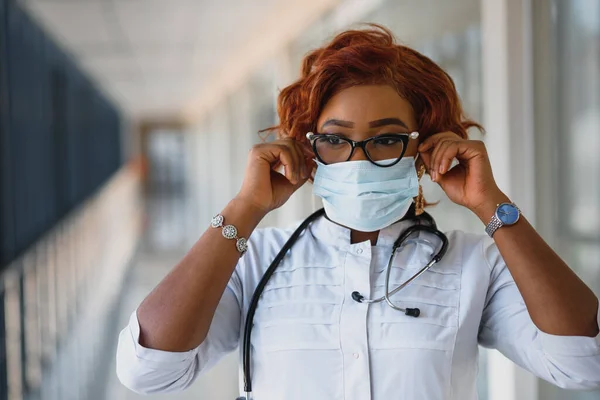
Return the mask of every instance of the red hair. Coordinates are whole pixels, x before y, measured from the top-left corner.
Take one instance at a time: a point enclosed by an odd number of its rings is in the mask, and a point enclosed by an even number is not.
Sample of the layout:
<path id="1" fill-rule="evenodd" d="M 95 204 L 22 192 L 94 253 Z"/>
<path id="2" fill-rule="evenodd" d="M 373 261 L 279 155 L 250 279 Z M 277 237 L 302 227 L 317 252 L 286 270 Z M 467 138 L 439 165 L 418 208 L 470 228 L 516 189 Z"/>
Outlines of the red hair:
<path id="1" fill-rule="evenodd" d="M 400 96 L 407 100 L 413 107 L 421 141 L 434 133 L 446 131 L 451 131 L 467 139 L 467 130 L 472 127 L 482 129 L 480 125 L 465 117 L 454 83 L 450 76 L 429 58 L 408 47 L 397 44 L 391 31 L 381 25 L 369 24 L 369 28 L 362 30 L 349 30 L 341 33 L 325 46 L 314 50 L 304 57 L 300 78 L 282 90 L 278 98 L 278 110 L 280 125 L 270 129 L 277 129 L 279 138 L 293 138 L 307 145 L 305 134 L 310 131 L 316 132 L 316 124 L 322 109 L 330 98 L 337 93 L 352 86 L 386 84 L 395 88 Z"/>

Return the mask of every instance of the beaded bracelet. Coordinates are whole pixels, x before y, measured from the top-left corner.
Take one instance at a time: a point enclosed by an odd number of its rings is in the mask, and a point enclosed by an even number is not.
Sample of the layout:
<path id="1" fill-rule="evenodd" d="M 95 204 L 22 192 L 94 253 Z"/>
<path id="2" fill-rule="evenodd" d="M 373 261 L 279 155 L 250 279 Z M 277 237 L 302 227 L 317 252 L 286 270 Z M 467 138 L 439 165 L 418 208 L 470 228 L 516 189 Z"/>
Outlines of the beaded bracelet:
<path id="1" fill-rule="evenodd" d="M 236 248 L 241 256 L 246 252 L 248 248 L 247 239 L 237 236 L 237 228 L 232 225 L 223 225 L 224 221 L 224 215 L 218 214 L 212 218 L 211 223 L 211 227 L 216 228 L 222 227 L 222 236 L 227 239 L 232 240 L 236 240 Z"/>

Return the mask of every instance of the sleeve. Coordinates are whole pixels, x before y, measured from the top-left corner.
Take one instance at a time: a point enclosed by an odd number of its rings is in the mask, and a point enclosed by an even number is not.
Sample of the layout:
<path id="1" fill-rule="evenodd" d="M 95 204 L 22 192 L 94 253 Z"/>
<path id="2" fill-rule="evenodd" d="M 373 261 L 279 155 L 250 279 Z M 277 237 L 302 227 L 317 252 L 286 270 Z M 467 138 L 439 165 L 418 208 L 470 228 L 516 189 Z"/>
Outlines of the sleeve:
<path id="1" fill-rule="evenodd" d="M 142 394 L 148 394 L 162 392 L 176 392 L 188 388 L 200 373 L 207 370 L 217 363 L 224 355 L 236 349 L 239 342 L 241 315 L 240 307 L 241 301 L 241 284 L 236 270 L 229 282 L 218 305 L 206 338 L 197 348 L 186 352 L 169 352 L 146 348 L 139 344 L 139 336 L 140 330 L 136 310 L 131 316 L 128 325 L 120 333 L 117 352 L 117 375 L 122 384 L 133 391 Z"/>
<path id="2" fill-rule="evenodd" d="M 600 389 L 600 337 L 560 336 L 544 333 L 537 328 L 530 317 L 523 299 L 493 240 L 487 238 L 482 241 L 483 256 L 491 270 L 491 277 L 479 331 L 479 341 L 482 346 L 496 349 L 517 364 L 550 383 L 565 389 Z"/>

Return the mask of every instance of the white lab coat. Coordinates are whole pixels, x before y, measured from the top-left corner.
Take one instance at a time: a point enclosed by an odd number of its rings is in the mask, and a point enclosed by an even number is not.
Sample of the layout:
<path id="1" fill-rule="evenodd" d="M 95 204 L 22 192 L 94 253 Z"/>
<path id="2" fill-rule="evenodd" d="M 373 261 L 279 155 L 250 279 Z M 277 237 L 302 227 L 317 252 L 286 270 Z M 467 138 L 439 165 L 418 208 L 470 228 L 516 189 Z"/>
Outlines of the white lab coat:
<path id="1" fill-rule="evenodd" d="M 600 387 L 600 338 L 555 336 L 540 331 L 532 322 L 522 298 L 493 240 L 484 235 L 476 235 L 455 231 L 447 233 L 450 245 L 444 259 L 392 298 L 401 307 L 420 307 L 421 317 L 413 318 L 391 308 L 384 302 L 370 305 L 354 301 L 350 295 L 355 290 L 370 298 L 382 296 L 386 267 L 394 240 L 411 222 L 399 222 L 381 231 L 376 247 L 367 242 L 350 244 L 350 231 L 322 217 L 313 223 L 292 248 L 265 288 L 255 316 L 252 343 L 254 399 L 259 400 L 390 400 L 476 399 L 476 377 L 478 369 L 478 344 L 497 349 L 519 365 L 546 380 L 563 388 L 584 389 Z M 242 332 L 251 296 L 263 273 L 294 230 L 269 228 L 256 230 L 250 238 L 250 249 L 241 259 L 220 301 L 207 338 L 198 348 L 184 353 L 172 353 L 144 348 L 138 343 L 139 327 L 135 311 L 119 338 L 117 371 L 121 382 L 136 392 L 149 393 L 183 390 L 227 353 L 241 348 Z M 397 254 L 391 274 L 392 288 L 409 278 L 429 260 L 432 251 L 426 246 L 412 244 Z"/>

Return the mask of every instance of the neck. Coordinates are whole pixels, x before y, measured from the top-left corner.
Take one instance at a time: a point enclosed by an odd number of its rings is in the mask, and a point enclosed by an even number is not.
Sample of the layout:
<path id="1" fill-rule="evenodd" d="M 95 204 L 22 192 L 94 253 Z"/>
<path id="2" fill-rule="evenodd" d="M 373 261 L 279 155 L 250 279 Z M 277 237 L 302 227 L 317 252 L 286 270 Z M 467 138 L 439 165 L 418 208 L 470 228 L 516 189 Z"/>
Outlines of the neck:
<path id="1" fill-rule="evenodd" d="M 370 241 L 372 246 L 376 245 L 377 239 L 378 239 L 379 231 L 371 232 L 363 232 L 355 230 L 351 230 L 351 243 L 353 244 L 363 242 L 368 240 Z"/>

